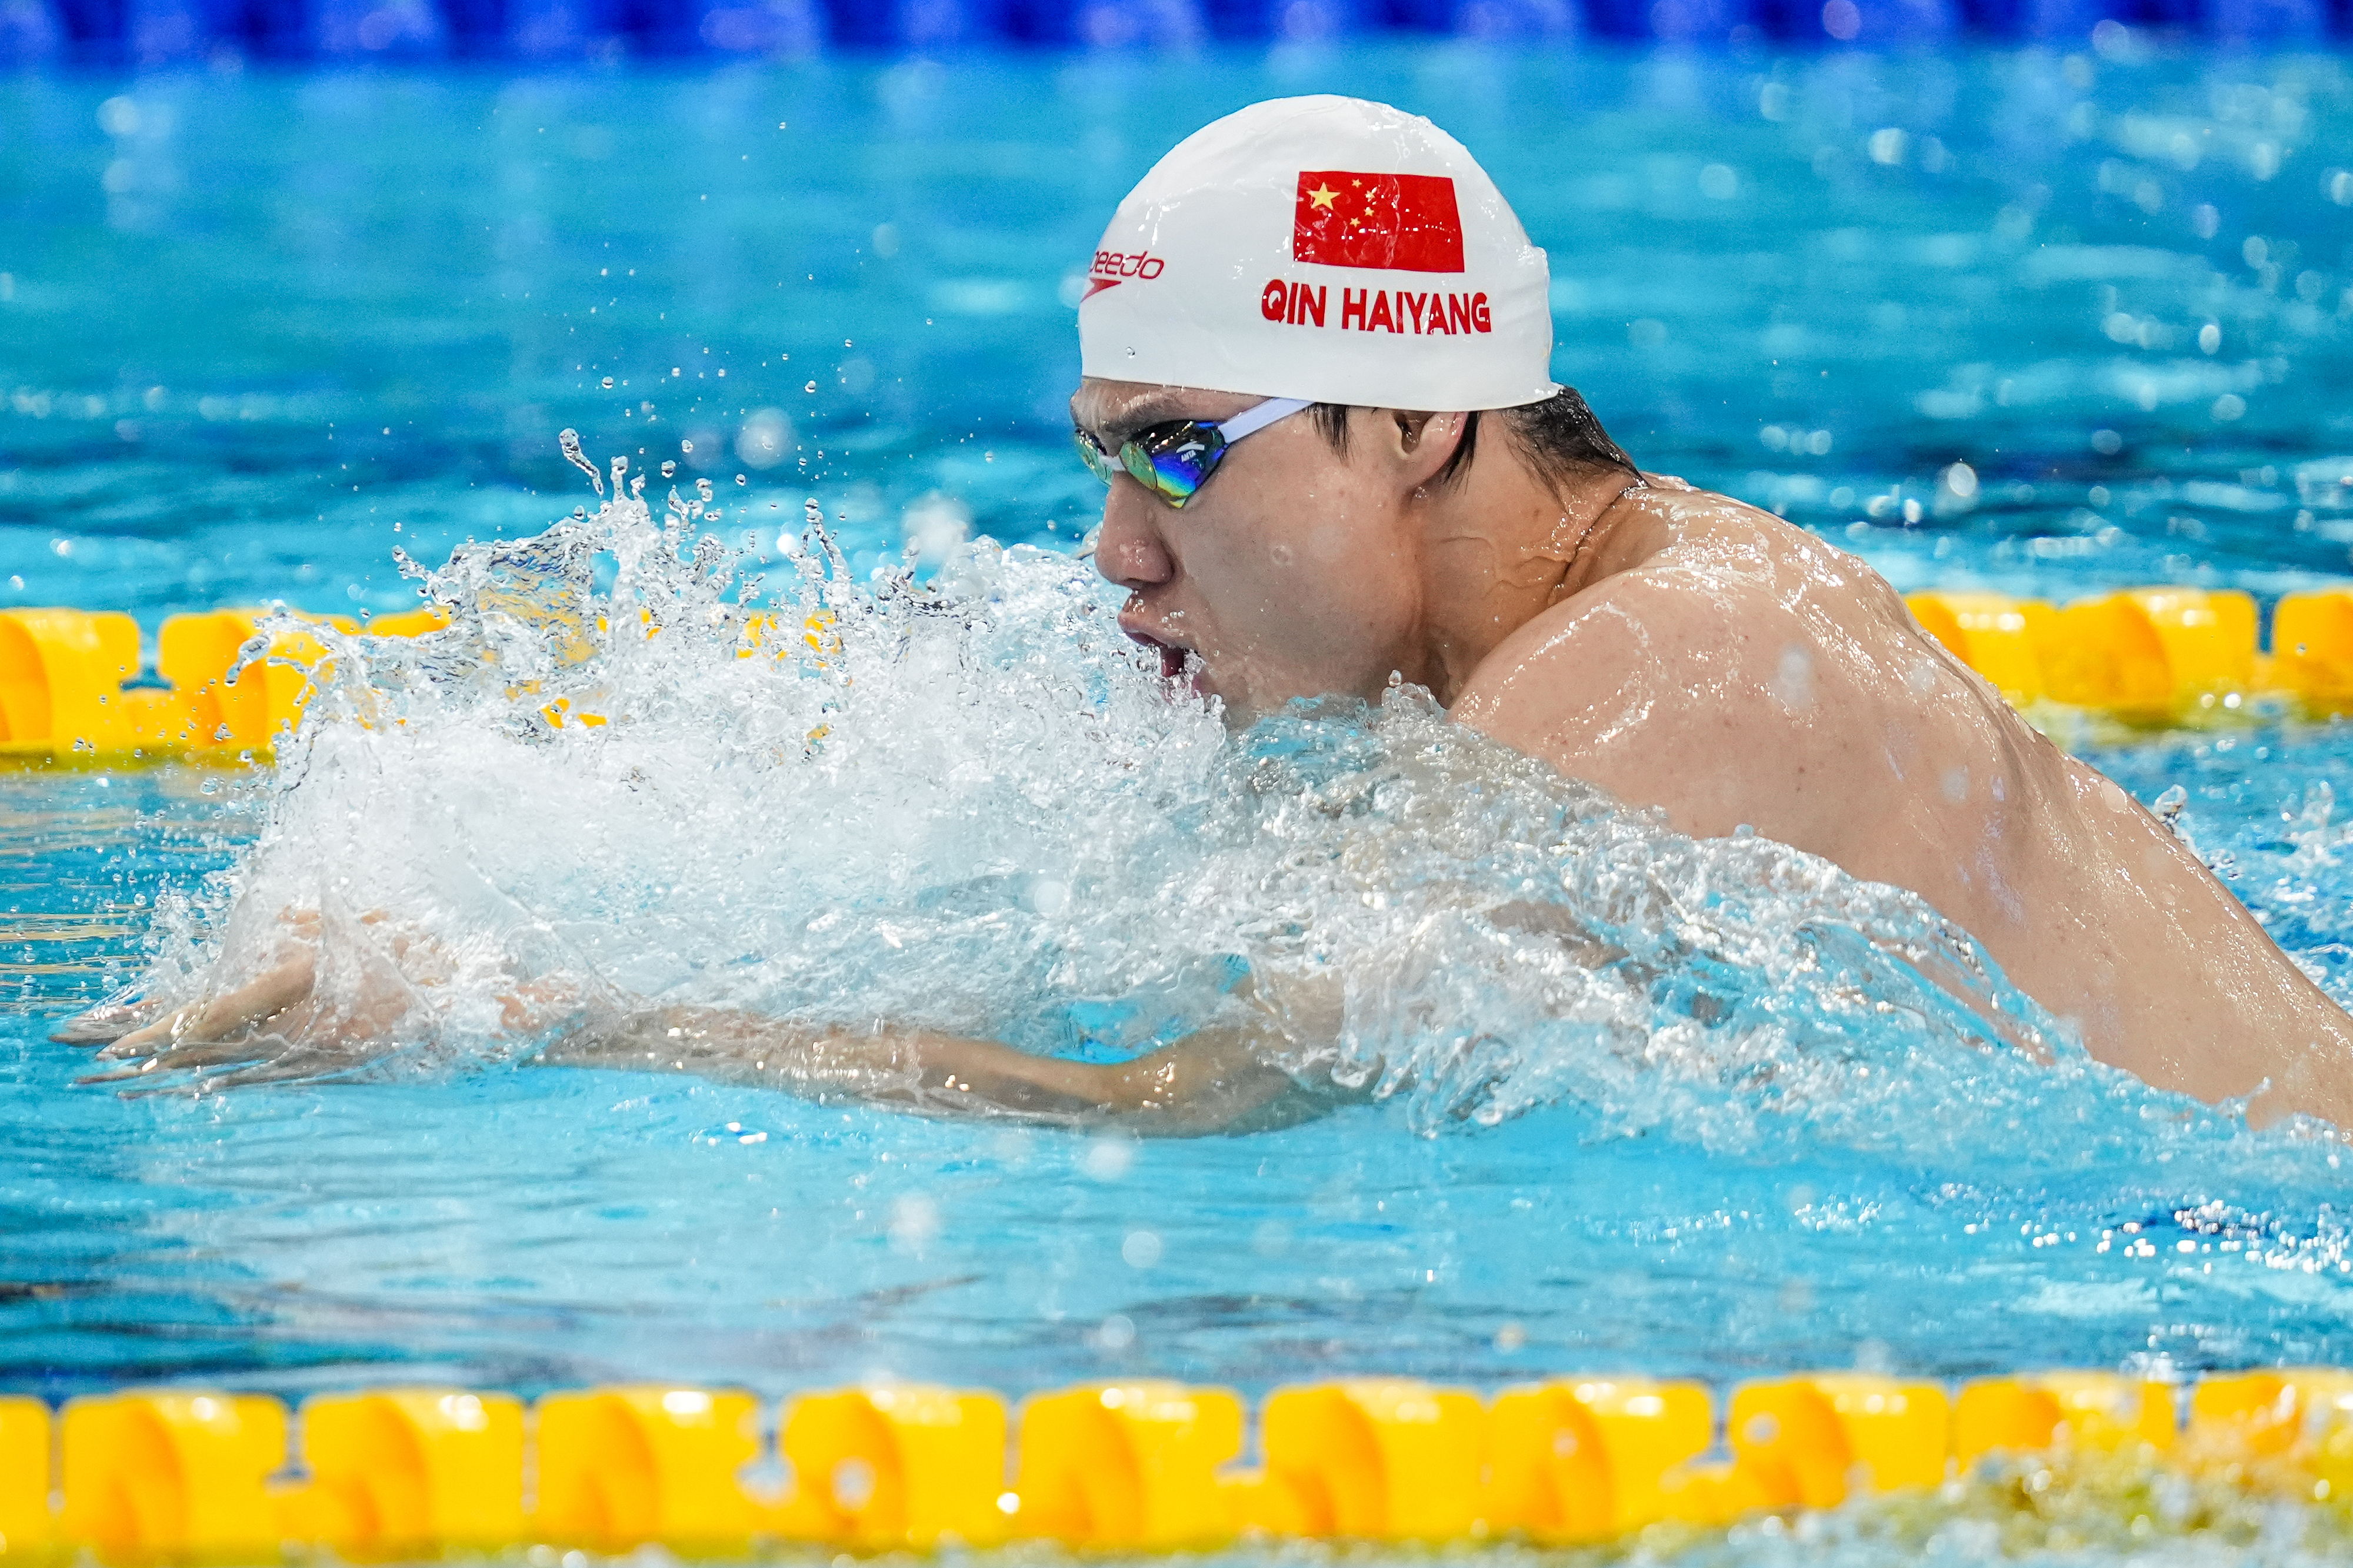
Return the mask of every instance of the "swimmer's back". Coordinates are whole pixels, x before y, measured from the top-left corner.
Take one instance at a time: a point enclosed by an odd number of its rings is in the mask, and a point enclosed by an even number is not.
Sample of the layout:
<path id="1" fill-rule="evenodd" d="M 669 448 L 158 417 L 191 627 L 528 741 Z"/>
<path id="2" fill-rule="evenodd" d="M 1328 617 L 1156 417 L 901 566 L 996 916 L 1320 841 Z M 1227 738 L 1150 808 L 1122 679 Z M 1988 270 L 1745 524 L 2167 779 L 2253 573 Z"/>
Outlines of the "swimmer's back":
<path id="1" fill-rule="evenodd" d="M 2187 850 L 2112 783 L 2060 752 L 1920 628 L 1890 586 L 1863 563 L 1754 508 L 1661 479 L 1613 504 L 1582 587 L 1514 633 L 1472 673 L 1453 706 L 1461 721 L 1636 805 L 1660 805 L 1681 832 L 1722 837 L 1742 826 L 1834 861 L 1855 877 L 1912 889 L 1977 937 L 2018 985 L 2055 1015 L 2076 1023 L 2094 1055 L 2160 1085 L 2211 1100 L 2251 1092 L 2270 1078 L 2261 1111 L 2306 1110 L 2353 1127 L 2353 1027 Z"/>

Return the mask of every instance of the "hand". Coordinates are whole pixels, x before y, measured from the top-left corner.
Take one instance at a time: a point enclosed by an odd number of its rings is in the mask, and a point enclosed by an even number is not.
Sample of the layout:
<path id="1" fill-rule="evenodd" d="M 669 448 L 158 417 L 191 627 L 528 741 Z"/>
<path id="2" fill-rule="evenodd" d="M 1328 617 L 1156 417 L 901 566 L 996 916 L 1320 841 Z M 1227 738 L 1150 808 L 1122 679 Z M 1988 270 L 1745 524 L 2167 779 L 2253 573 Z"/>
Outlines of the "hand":
<path id="1" fill-rule="evenodd" d="M 248 984 L 155 1016 L 153 1005 L 99 1009 L 76 1020 L 58 1037 L 79 1042 L 119 1032 L 96 1056 L 111 1069 L 84 1077 L 83 1083 L 115 1083 L 191 1072 L 204 1076 L 199 1082 L 174 1081 L 174 1088 L 203 1089 L 250 1082 L 326 1076 L 367 1064 L 398 1043 L 403 1023 L 420 1013 L 430 1028 L 430 1011 L 399 961 L 416 956 L 431 971 L 438 949 L 407 933 L 394 933 L 389 942 L 343 941 L 326 962 L 337 983 L 322 991 L 319 980 L 328 925 L 315 910 L 283 914 L 285 955 Z M 377 910 L 344 925 L 339 935 L 356 938 L 386 919 Z M 138 1024 L 123 1034 L 114 1025 Z"/>

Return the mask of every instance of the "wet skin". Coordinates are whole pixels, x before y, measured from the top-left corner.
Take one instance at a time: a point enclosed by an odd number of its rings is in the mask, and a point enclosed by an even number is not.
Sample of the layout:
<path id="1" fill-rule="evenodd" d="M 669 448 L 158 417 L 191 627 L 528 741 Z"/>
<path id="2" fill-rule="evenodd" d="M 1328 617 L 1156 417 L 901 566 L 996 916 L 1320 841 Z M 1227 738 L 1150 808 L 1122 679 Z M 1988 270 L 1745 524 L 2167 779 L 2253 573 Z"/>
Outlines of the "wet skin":
<path id="1" fill-rule="evenodd" d="M 2353 1128 L 2353 1026 L 2169 832 L 2094 770 L 2061 753 L 1922 630 L 1887 584 L 1859 561 L 1759 510 L 1662 477 L 1600 468 L 1556 486 L 1536 475 L 1490 418 L 1463 469 L 1438 480 L 1468 426 L 1464 415 L 1355 409 L 1344 453 L 1296 415 L 1238 442 L 1187 508 L 1172 509 L 1124 475 L 1112 483 L 1094 553 L 1100 571 L 1128 592 L 1120 625 L 1240 722 L 1299 696 L 1379 696 L 1394 674 L 1430 689 L 1458 721 L 1705 838 L 1746 826 L 1869 879 L 1913 889 L 1977 938 L 2019 986 L 2076 1030 L 2095 1058 L 2209 1102 L 2248 1096 L 2256 1123 L 2300 1111 Z M 1283 998 L 1284 1021 L 1196 1036 L 1124 1065 L 1037 1058 L 996 1043 L 877 1025 L 817 1029 L 723 1010 L 633 1007 L 586 982 L 520 984 L 507 1002 L 512 1030 L 549 1040 L 542 1062 L 673 1070 L 932 1111 L 1124 1122 L 1151 1132 L 1238 1131 L 1315 1113 L 1342 1096 L 1294 1083 L 1271 1058 L 1297 1047 L 1312 1002 Z M 386 962 L 332 999 L 313 988 L 319 919 L 296 917 L 281 961 L 245 985 L 161 1016 L 138 1008 L 94 1014 L 66 1033 L 105 1047 L 110 1080 L 202 1067 L 218 1082 L 316 1073 L 367 1059 L 398 1033 L 418 981 Z M 1257 398 L 1092 380 L 1072 398 L 1073 419 L 1107 448 L 1166 418 L 1228 419 Z"/>
<path id="2" fill-rule="evenodd" d="M 1913 889 L 1977 938 L 2014 983 L 2079 1033 L 2094 1058 L 2207 1101 L 2250 1096 L 2256 1123 L 2300 1111 L 2353 1127 L 2353 1022 L 2306 977 L 2184 846 L 2111 781 L 2057 750 L 1920 627 L 1888 584 L 1862 562 L 1755 508 L 1660 477 L 1599 471 L 1555 490 L 1486 423 L 1466 477 L 1435 482 L 1462 430 L 1461 416 L 1356 410 L 1345 458 L 1298 417 L 1246 440 L 1181 513 L 1123 478 L 1107 500 L 1097 564 L 1130 594 L 1121 622 L 1137 638 L 1185 649 L 1198 684 L 1245 716 L 1299 694 L 1377 695 L 1392 669 L 1430 689 L 1458 721 L 1707 838 L 1746 826 L 1868 879 Z M 1254 398 L 1090 381 L 1073 400 L 1073 418 L 1107 443 L 1157 419 L 1228 417 Z"/>

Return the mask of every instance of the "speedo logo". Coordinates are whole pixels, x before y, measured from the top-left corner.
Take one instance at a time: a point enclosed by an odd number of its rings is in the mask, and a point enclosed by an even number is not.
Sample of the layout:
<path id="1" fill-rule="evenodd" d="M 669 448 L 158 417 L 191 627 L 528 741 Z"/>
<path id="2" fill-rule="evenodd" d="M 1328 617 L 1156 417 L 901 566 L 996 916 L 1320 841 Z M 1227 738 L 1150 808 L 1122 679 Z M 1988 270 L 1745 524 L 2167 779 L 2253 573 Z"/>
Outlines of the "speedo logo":
<path id="1" fill-rule="evenodd" d="M 1165 268 L 1165 259 L 1143 251 L 1131 253 L 1099 249 L 1094 255 L 1088 277 L 1088 288 L 1081 300 L 1129 279 L 1150 280 L 1157 278 Z"/>

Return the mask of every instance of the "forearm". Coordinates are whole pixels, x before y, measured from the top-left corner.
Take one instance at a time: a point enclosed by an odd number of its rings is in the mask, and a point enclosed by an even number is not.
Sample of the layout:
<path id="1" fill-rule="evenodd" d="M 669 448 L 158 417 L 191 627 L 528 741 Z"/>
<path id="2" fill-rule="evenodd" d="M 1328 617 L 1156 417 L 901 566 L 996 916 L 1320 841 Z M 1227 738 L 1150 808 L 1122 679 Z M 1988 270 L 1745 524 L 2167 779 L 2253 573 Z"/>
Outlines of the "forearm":
<path id="1" fill-rule="evenodd" d="M 569 1036 L 552 1043 L 537 1058 L 548 1064 L 690 1073 L 717 1080 L 777 1089 L 822 1102 L 843 1098 L 900 1105 L 935 1114 L 1009 1115 L 1061 1121 L 1113 1121 L 1155 1133 L 1197 1133 L 1296 1120 L 1323 1109 L 1264 1057 L 1269 1043 L 1240 1028 L 1204 1032 L 1127 1063 L 1106 1065 L 1039 1057 L 993 1042 L 925 1030 L 802 1026 L 724 1009 L 673 1008 L 638 1016 L 617 1026 Z"/>

